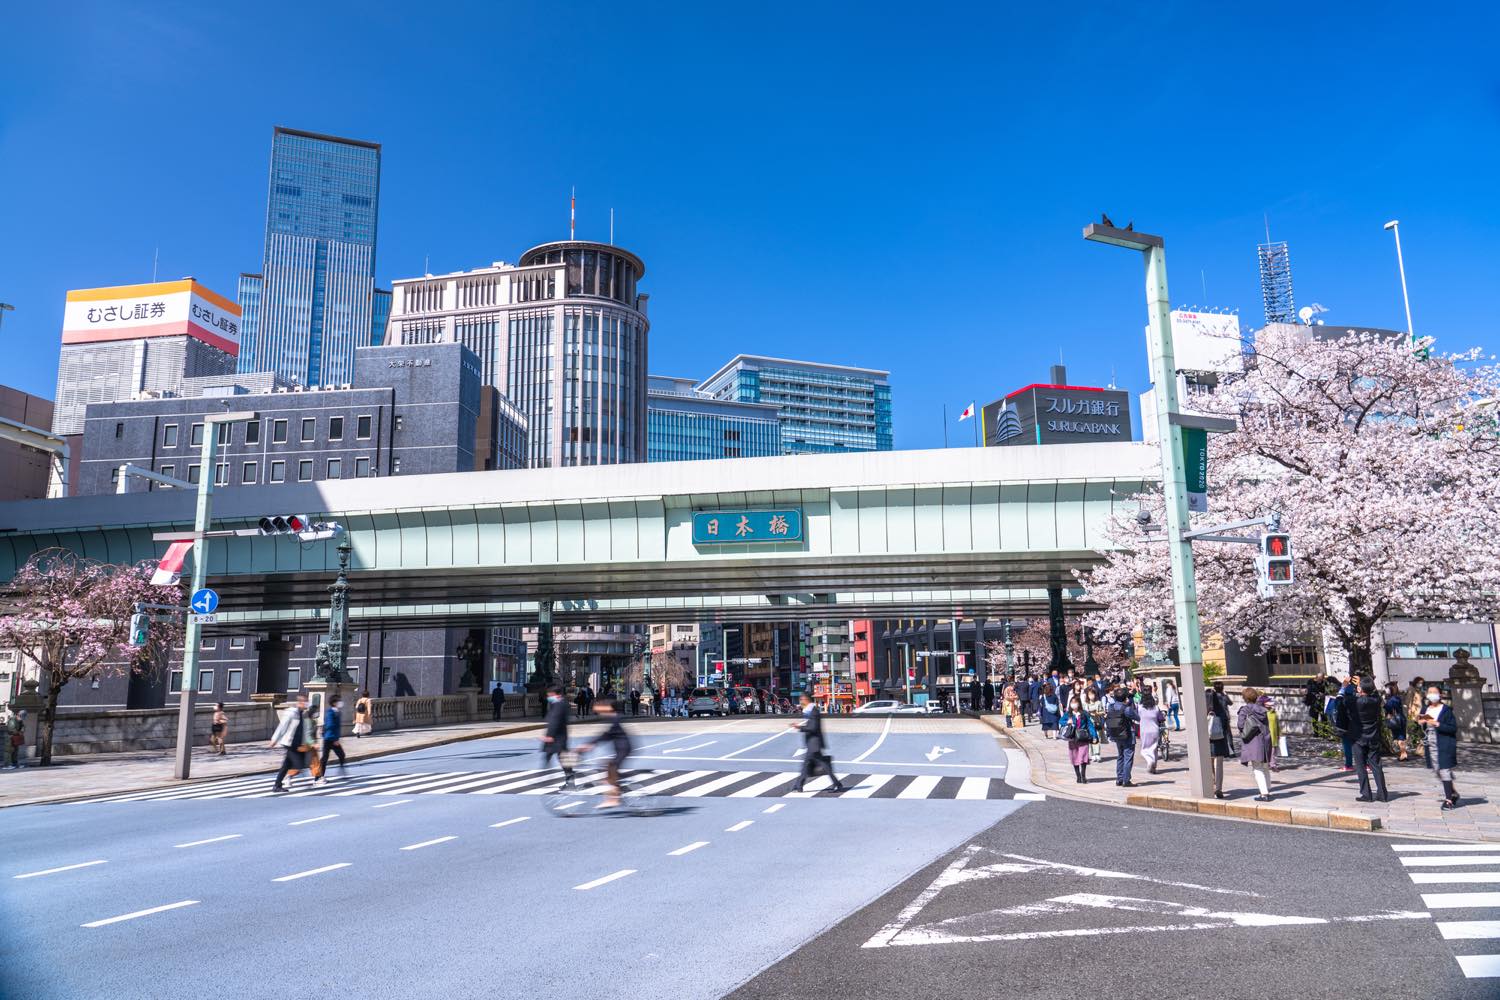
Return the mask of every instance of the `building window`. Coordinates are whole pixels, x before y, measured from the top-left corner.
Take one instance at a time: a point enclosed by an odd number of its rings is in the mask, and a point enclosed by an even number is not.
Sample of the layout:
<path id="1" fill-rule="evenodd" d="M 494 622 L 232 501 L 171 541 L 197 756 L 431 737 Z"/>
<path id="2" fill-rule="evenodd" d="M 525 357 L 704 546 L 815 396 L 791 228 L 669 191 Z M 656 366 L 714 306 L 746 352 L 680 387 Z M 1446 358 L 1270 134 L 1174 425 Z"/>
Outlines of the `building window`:
<path id="1" fill-rule="evenodd" d="M 281 483 L 285 481 L 285 468 L 286 462 L 277 460 L 270 463 L 270 483 Z"/>
<path id="2" fill-rule="evenodd" d="M 253 461 L 243 463 L 242 470 L 242 484 L 255 484 L 258 480 L 258 463 Z"/>
<path id="3" fill-rule="evenodd" d="M 329 417 L 329 424 L 328 439 L 331 441 L 341 441 L 343 438 L 344 418 L 340 416 Z"/>
<path id="4" fill-rule="evenodd" d="M 178 424 L 166 424 L 163 429 L 163 447 L 172 448 L 177 446 L 178 440 Z"/>
<path id="5" fill-rule="evenodd" d="M 394 426 L 394 430 L 398 432 L 404 430 L 404 416 L 399 414 L 394 416 L 393 420 Z"/>
<path id="6" fill-rule="evenodd" d="M 115 438 L 120 440 L 123 436 L 124 426 L 124 422 L 117 422 L 115 428 Z"/>
<path id="7" fill-rule="evenodd" d="M 400 473 L 401 469 L 401 458 L 398 456 L 392 458 L 392 469 L 393 473 Z"/>
<path id="8" fill-rule="evenodd" d="M 246 649 L 246 638 L 242 636 L 237 637 L 232 637 L 230 641 L 230 649 Z"/>
<path id="9" fill-rule="evenodd" d="M 221 446 L 230 444 L 232 440 L 232 432 L 233 424 L 225 422 L 217 423 L 217 443 Z"/>
<path id="10" fill-rule="evenodd" d="M 303 639 L 302 635 L 294 636 L 292 643 L 293 648 L 301 648 Z"/>
<path id="11" fill-rule="evenodd" d="M 203 424 L 199 423 L 195 423 L 191 425 L 190 436 L 190 444 L 193 446 L 201 446 L 203 442 Z"/>
<path id="12" fill-rule="evenodd" d="M 226 671 L 226 693 L 235 694 L 242 692 L 242 681 L 243 673 L 242 669 L 231 668 Z"/>
<path id="13" fill-rule="evenodd" d="M 287 691 L 295 691 L 301 688 L 301 667 L 290 667 L 287 672 Z"/>
<path id="14" fill-rule="evenodd" d="M 211 651 L 216 649 L 216 639 L 212 638 L 202 638 L 200 641 L 200 649 L 204 651 Z"/>
<path id="15" fill-rule="evenodd" d="M 199 483 L 200 465 L 196 464 L 190 464 L 188 468 L 187 482 L 194 484 Z"/>
<path id="16" fill-rule="evenodd" d="M 326 479 L 337 479 L 341 478 L 341 459 L 331 459 L 327 460 Z"/>
<path id="17" fill-rule="evenodd" d="M 245 429 L 245 444 L 249 445 L 259 443 L 260 439 L 260 422 L 257 420 L 248 422 L 244 425 Z"/>
<path id="18" fill-rule="evenodd" d="M 356 438 L 362 440 L 368 440 L 371 436 L 372 419 L 370 415 L 359 415 L 357 419 Z"/>
<path id="19" fill-rule="evenodd" d="M 200 670 L 199 674 L 198 693 L 212 693 L 214 689 L 214 678 L 215 670 L 210 668 Z"/>
<path id="20" fill-rule="evenodd" d="M 288 428 L 288 421 L 285 419 L 277 419 L 273 421 L 273 430 L 272 443 L 281 444 L 287 442 Z"/>
<path id="21" fill-rule="evenodd" d="M 305 443 L 314 441 L 316 437 L 316 418 L 303 418 L 301 424 L 301 441 Z"/>
<path id="22" fill-rule="evenodd" d="M 169 676 L 168 693 L 173 694 L 180 694 L 182 689 L 182 671 L 179 669 L 170 670 Z"/>
<path id="23" fill-rule="evenodd" d="M 360 457 L 355 459 L 355 474 L 356 478 L 364 478 L 369 476 L 370 472 L 370 459 L 366 457 Z"/>
<path id="24" fill-rule="evenodd" d="M 300 460 L 299 465 L 298 479 L 302 482 L 312 481 L 313 476 L 313 464 L 312 460 Z"/>
<path id="25" fill-rule="evenodd" d="M 111 468 L 111 484 L 117 486 L 120 478 L 120 467 L 116 466 Z"/>
<path id="26" fill-rule="evenodd" d="M 175 476 L 175 465 L 170 464 L 166 464 L 161 466 L 159 471 L 166 476 Z M 157 488 L 164 489 L 168 489 L 173 488 L 167 484 L 156 484 Z"/>
<path id="27" fill-rule="evenodd" d="M 220 486 L 227 485 L 229 476 L 229 467 L 228 463 L 217 463 L 215 474 L 215 485 Z"/>

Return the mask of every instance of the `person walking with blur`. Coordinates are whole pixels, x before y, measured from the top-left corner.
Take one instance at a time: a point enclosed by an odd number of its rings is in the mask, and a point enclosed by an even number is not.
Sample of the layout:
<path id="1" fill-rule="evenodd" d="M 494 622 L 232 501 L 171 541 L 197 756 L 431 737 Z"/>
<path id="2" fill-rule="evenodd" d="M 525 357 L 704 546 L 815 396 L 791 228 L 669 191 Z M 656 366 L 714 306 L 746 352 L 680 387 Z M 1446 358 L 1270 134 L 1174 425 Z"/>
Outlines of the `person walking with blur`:
<path id="1" fill-rule="evenodd" d="M 1087 783 L 1086 771 L 1091 759 L 1092 749 L 1098 742 L 1099 734 L 1091 714 L 1085 710 L 1079 697 L 1075 695 L 1070 702 L 1067 711 L 1062 718 L 1062 734 L 1068 744 L 1070 762 L 1074 769 L 1076 783 Z"/>
<path id="2" fill-rule="evenodd" d="M 4 732 L 5 769 L 20 770 L 20 753 L 25 741 L 25 719 L 26 713 L 24 709 L 17 711 L 11 711 L 8 715 Z"/>
<path id="3" fill-rule="evenodd" d="M 217 702 L 212 718 L 210 736 L 210 745 L 213 755 L 225 756 L 225 739 L 227 732 L 227 715 L 224 709 L 224 703 Z"/>
<path id="4" fill-rule="evenodd" d="M 1021 710 L 1014 684 L 1007 684 L 1004 688 L 1001 704 L 1001 712 L 1005 719 L 1007 728 L 1014 728 L 1021 714 Z"/>
<path id="5" fill-rule="evenodd" d="M 1424 713 L 1420 718 L 1427 732 L 1426 749 L 1429 766 L 1433 768 L 1442 787 L 1444 797 L 1441 808 L 1446 810 L 1454 808 L 1459 804 L 1460 798 L 1454 783 L 1454 770 L 1456 766 L 1457 736 L 1456 718 L 1450 706 L 1444 702 L 1442 692 L 1438 686 L 1430 685 L 1426 693 L 1427 704 Z"/>
<path id="6" fill-rule="evenodd" d="M 845 788 L 836 773 L 823 731 L 820 711 L 806 690 L 799 697 L 802 717 L 799 722 L 789 724 L 789 728 L 797 729 L 802 733 L 805 750 L 800 774 L 792 787 L 793 791 L 801 792 L 806 782 L 816 776 L 820 767 L 826 770 L 831 782 L 830 791 L 843 792 Z"/>
<path id="7" fill-rule="evenodd" d="M 541 739 L 544 769 L 551 765 L 552 760 L 556 758 L 565 778 L 561 789 L 568 790 L 574 789 L 574 772 L 568 755 L 568 731 L 569 725 L 568 706 L 562 686 L 554 685 L 548 689 L 544 732 Z"/>
<path id="8" fill-rule="evenodd" d="M 326 784 L 328 760 L 331 753 L 337 756 L 340 768 L 340 777 L 347 777 L 346 756 L 341 744 L 342 732 L 342 697 L 333 693 L 327 704 L 323 714 L 322 746 L 318 778 L 314 785 Z"/>
<path id="9" fill-rule="evenodd" d="M 1148 773 L 1156 774 L 1158 759 L 1157 753 L 1162 728 L 1166 720 L 1166 715 L 1159 706 L 1153 693 L 1149 689 L 1143 693 L 1139 709 L 1139 753 L 1147 767 Z"/>
<path id="10" fill-rule="evenodd" d="M 272 736 L 269 747 L 283 750 L 283 759 L 273 785 L 273 792 L 286 792 L 298 774 L 309 767 L 308 755 L 316 736 L 316 724 L 308 711 L 307 694 L 299 693 L 296 697 L 295 702 L 284 709 L 277 727 Z"/>
<path id="11" fill-rule="evenodd" d="M 1271 747 L 1270 728 L 1266 708 L 1259 701 L 1259 693 L 1255 688 L 1246 687 L 1241 691 L 1244 702 L 1238 709 L 1237 722 L 1241 743 L 1239 754 L 1241 763 L 1250 767 L 1259 792 L 1255 801 L 1271 802 L 1269 783 L 1269 766 Z"/>
<path id="12" fill-rule="evenodd" d="M 356 712 L 354 726 L 354 733 L 356 738 L 361 738 L 372 731 L 373 715 L 373 703 L 369 691 L 365 689 L 356 703 Z"/>

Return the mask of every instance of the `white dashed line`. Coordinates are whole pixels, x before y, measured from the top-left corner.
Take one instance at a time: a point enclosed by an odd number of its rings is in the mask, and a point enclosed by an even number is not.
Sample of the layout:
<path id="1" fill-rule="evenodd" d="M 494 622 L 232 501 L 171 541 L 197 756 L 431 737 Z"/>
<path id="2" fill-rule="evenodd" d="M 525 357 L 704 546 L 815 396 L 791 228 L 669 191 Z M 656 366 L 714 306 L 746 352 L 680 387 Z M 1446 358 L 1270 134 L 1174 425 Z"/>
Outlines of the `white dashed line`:
<path id="1" fill-rule="evenodd" d="M 1495 907 L 1500 906 L 1500 892 L 1479 892 L 1461 893 L 1421 893 L 1424 906 L 1430 909 L 1473 908 Z"/>
<path id="2" fill-rule="evenodd" d="M 197 841 L 174 845 L 177 848 L 188 848 L 210 844 L 239 838 L 243 835 L 237 834 L 231 834 Z"/>
<path id="3" fill-rule="evenodd" d="M 703 841 L 698 841 L 672 851 L 668 852 L 668 856 L 680 856 L 685 855 L 702 847 L 707 846 L 711 842 Z"/>
<path id="4" fill-rule="evenodd" d="M 1393 850 L 1398 851 L 1444 852 L 1457 853 L 1493 851 L 1500 852 L 1500 844 L 1487 845 L 1477 844 L 1391 844 Z"/>
<path id="5" fill-rule="evenodd" d="M 1452 855 L 1412 857 L 1403 856 L 1399 860 L 1404 867 L 1419 867 L 1485 865 L 1500 864 L 1500 854 L 1494 855 L 1466 855 L 1462 856 Z"/>
<path id="6" fill-rule="evenodd" d="M 276 883 L 283 883 L 348 867 L 352 864 L 350 863 L 337 863 L 293 874 L 272 879 Z"/>
<path id="7" fill-rule="evenodd" d="M 1456 957 L 1461 969 L 1467 978 L 1491 978 L 1500 977 L 1500 955 L 1462 955 Z"/>
<path id="8" fill-rule="evenodd" d="M 773 814 L 785 808 L 785 803 L 777 803 L 772 805 L 763 811 L 766 814 Z"/>
<path id="9" fill-rule="evenodd" d="M 523 822 L 528 820 L 532 817 L 526 816 L 522 816 L 492 824 L 490 828 L 502 828 Z"/>
<path id="10" fill-rule="evenodd" d="M 743 820 L 726 829 L 725 832 L 738 832 L 752 825 L 754 821 L 750 820 Z"/>
<path id="11" fill-rule="evenodd" d="M 1046 795 L 1041 793 L 1021 792 L 1014 793 L 1013 799 L 1027 801 L 1046 801 Z"/>
<path id="12" fill-rule="evenodd" d="M 330 819 L 337 818 L 340 814 L 325 814 L 325 815 L 314 817 L 292 822 L 287 825 L 291 826 L 296 826 L 308 824 Z"/>
<path id="13" fill-rule="evenodd" d="M 107 863 L 106 860 L 101 859 L 33 872 L 15 875 L 13 879 L 26 879 L 94 866 Z"/>
<path id="14" fill-rule="evenodd" d="M 1436 926 L 1442 937 L 1447 940 L 1476 939 L 1487 939 L 1500 938 L 1500 921 L 1491 920 L 1437 922 Z"/>
<path id="15" fill-rule="evenodd" d="M 408 803 L 414 800 L 410 799 L 401 799 L 396 801 L 381 803 L 371 807 L 375 809 L 381 809 Z"/>
<path id="16" fill-rule="evenodd" d="M 457 839 L 456 835 L 441 837 L 400 848 L 403 851 L 409 851 L 427 847 Z"/>
<path id="17" fill-rule="evenodd" d="M 188 906 L 195 905 L 200 901 L 192 900 L 184 900 L 178 902 L 108 918 L 82 924 L 82 928 L 95 928 Z"/>
<path id="18" fill-rule="evenodd" d="M 575 886 L 574 890 L 585 891 L 590 890 L 622 878 L 635 874 L 637 870 L 633 869 L 623 869 L 591 881 Z"/>
<path id="19" fill-rule="evenodd" d="M 1500 883 L 1500 872 L 1463 872 L 1440 871 L 1436 872 L 1409 872 L 1409 876 L 1414 884 L 1493 884 Z"/>

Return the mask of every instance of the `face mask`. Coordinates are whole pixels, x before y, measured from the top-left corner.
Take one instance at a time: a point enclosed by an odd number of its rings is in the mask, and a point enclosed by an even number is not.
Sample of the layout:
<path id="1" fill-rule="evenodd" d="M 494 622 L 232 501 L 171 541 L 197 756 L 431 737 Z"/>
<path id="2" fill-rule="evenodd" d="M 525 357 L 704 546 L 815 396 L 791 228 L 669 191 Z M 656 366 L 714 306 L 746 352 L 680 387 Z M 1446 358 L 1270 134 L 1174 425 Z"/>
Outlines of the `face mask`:
<path id="1" fill-rule="evenodd" d="M 1437 704 L 1441 701 L 1441 697 L 1440 693 L 1432 692 L 1426 696 L 1429 703 Z"/>
<path id="2" fill-rule="evenodd" d="M 1070 706 L 1073 711 L 1079 711 L 1081 707 L 1079 702 L 1075 700 L 1071 704 Z"/>

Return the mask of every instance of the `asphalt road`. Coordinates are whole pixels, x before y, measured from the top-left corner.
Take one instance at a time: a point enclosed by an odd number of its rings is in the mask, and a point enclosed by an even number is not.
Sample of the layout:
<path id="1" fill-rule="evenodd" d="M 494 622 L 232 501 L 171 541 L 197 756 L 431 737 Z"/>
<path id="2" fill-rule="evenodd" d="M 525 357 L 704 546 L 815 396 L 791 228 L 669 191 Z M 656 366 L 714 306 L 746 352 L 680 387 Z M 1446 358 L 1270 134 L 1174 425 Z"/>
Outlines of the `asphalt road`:
<path id="1" fill-rule="evenodd" d="M 552 817 L 543 806 L 557 775 L 538 773 L 533 738 L 476 741 L 370 761 L 324 787 L 271 797 L 266 775 L 111 801 L 4 809 L 0 885 L 0 996 L 35 998 L 246 996 L 335 991 L 339 996 L 605 998 L 1057 996 L 1060 973 L 1080 976 L 1078 992 L 1117 993 L 1111 960 L 1134 990 L 1168 996 L 1493 997 L 1500 979 L 1466 979 L 1459 958 L 1494 952 L 1489 898 L 1454 895 L 1490 887 L 1472 880 L 1500 871 L 1500 851 L 1397 852 L 1385 838 L 1250 825 L 1019 797 L 1027 786 L 988 731 L 967 720 L 833 719 L 831 744 L 851 793 L 789 793 L 799 745 L 779 718 L 636 723 L 638 785 L 672 797 L 668 815 Z M 1417 885 L 1416 876 L 1458 881 Z"/>

